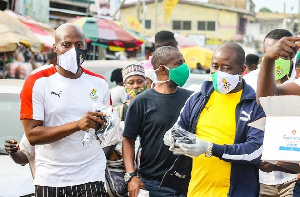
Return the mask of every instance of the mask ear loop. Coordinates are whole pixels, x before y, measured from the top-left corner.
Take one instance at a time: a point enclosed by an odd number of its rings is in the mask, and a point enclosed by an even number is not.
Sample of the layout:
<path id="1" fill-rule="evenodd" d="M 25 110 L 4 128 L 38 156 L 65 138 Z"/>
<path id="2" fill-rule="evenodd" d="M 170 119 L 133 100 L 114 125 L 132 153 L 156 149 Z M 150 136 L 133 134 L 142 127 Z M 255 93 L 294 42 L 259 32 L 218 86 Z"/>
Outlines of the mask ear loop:
<path id="1" fill-rule="evenodd" d="M 241 76 L 243 75 L 239 75 L 240 79 L 238 82 L 240 82 L 238 83 L 242 82 L 243 77 Z"/>
<path id="2" fill-rule="evenodd" d="M 165 83 L 169 81 L 170 81 L 170 77 L 168 80 L 164 81 L 153 81 L 151 84 L 151 88 L 153 88 L 153 85 L 156 83 Z"/>
<path id="3" fill-rule="evenodd" d="M 155 83 L 154 84 L 154 80 L 151 84 L 151 89 L 152 89 Z"/>
<path id="4" fill-rule="evenodd" d="M 165 83 L 171 80 L 170 78 L 164 81 L 159 81 L 157 80 L 152 82 L 151 84 L 151 88 L 153 88 L 153 85 L 156 83 Z M 163 66 L 168 70 L 170 69 L 164 65 L 161 66 Z M 160 68 L 158 68 L 153 71 L 155 72 Z"/>

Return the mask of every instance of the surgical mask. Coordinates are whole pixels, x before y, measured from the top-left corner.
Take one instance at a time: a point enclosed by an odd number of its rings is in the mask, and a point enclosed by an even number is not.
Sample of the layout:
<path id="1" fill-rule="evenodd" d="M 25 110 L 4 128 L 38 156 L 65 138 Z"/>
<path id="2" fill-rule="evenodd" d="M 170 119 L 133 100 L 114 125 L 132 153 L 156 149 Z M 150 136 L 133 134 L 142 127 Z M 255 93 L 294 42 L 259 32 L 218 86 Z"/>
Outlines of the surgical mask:
<path id="1" fill-rule="evenodd" d="M 240 77 L 241 76 L 237 74 L 235 75 L 230 74 L 220 71 L 214 72 L 216 73 L 211 74 L 212 79 L 214 88 L 215 90 L 216 91 L 222 94 L 226 94 L 235 89 L 239 82 L 241 82 Z"/>
<path id="2" fill-rule="evenodd" d="M 282 58 L 278 58 L 275 62 L 275 80 L 277 80 L 281 79 L 285 76 L 289 74 L 290 70 L 291 63 L 290 60 L 286 60 Z"/>
<path id="3" fill-rule="evenodd" d="M 146 84 L 143 88 L 133 89 L 125 88 L 126 93 L 128 94 L 130 98 L 134 98 L 139 94 L 143 92 L 147 89 L 147 85 Z"/>
<path id="4" fill-rule="evenodd" d="M 164 65 L 165 68 L 169 70 L 169 79 L 165 81 L 153 81 L 151 85 L 151 87 L 152 87 L 154 83 L 165 83 L 171 80 L 176 84 L 181 87 L 184 85 L 189 77 L 190 71 L 188 65 L 184 63 L 181 64 L 181 65 L 175 68 L 170 69 Z M 154 71 L 156 72 L 159 68 Z"/>
<path id="5" fill-rule="evenodd" d="M 75 74 L 77 73 L 78 69 L 80 66 L 84 61 L 86 54 L 86 50 L 84 50 L 73 47 L 73 48 L 62 54 L 58 56 L 58 65 L 63 68 L 63 69 L 71 72 Z"/>

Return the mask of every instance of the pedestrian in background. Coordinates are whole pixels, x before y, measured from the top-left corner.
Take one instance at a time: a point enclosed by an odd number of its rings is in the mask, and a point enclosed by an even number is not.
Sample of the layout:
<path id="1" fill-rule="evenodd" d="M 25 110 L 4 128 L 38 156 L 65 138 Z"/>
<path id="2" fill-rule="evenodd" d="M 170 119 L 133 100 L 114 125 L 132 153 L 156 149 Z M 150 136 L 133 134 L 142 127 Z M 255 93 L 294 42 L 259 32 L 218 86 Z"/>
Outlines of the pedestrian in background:
<path id="1" fill-rule="evenodd" d="M 127 99 L 127 95 L 125 91 L 124 85 L 123 84 L 122 69 L 123 68 L 118 68 L 114 70 L 113 71 L 111 75 L 110 81 L 116 83 L 116 86 L 110 89 L 112 102 L 112 106 L 115 107 L 121 105 L 125 103 Z"/>
<path id="2" fill-rule="evenodd" d="M 138 64 L 131 64 L 122 69 L 122 74 L 123 82 L 128 99 L 123 103 L 122 104 L 115 107 L 114 106 L 114 110 L 118 112 L 120 117 L 121 121 L 124 121 L 126 116 L 127 110 L 130 104 L 131 100 L 135 98 L 135 97 L 143 92 L 147 89 L 145 74 L 144 68 L 142 65 Z"/>
<path id="3" fill-rule="evenodd" d="M 253 54 L 249 54 L 246 56 L 246 60 L 245 64 L 246 68 L 243 74 L 241 75 L 243 76 L 254 70 L 256 70 L 259 63 L 259 57 L 257 55 Z"/>
<path id="4" fill-rule="evenodd" d="M 174 33 L 167 31 L 163 30 L 156 33 L 154 39 L 154 51 L 158 48 L 162 46 L 172 46 L 177 48 L 178 43 L 175 38 Z M 156 80 L 156 75 L 155 73 L 151 62 L 152 56 L 150 56 L 148 60 L 143 64 L 145 69 L 147 83 L 147 87 L 148 89 L 155 86 L 156 85 L 152 82 Z"/>

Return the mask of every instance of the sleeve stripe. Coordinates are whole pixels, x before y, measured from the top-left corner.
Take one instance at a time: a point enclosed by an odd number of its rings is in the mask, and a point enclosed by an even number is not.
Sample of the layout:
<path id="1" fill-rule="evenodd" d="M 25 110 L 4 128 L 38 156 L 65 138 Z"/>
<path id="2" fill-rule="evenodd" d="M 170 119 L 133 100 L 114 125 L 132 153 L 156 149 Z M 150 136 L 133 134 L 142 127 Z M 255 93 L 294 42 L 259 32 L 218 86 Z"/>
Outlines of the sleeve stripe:
<path id="1" fill-rule="evenodd" d="M 106 82 L 108 80 L 105 79 L 106 78 L 101 75 L 88 70 L 82 67 L 83 72 L 86 74 L 97 77 L 104 79 Z"/>
<path id="2" fill-rule="evenodd" d="M 262 153 L 262 149 L 263 147 L 261 144 L 260 148 L 249 154 L 237 155 L 233 155 L 225 154 L 225 152 L 222 156 L 223 159 L 234 160 L 242 160 L 251 161 L 260 157 Z"/>
<path id="3" fill-rule="evenodd" d="M 49 68 L 48 69 L 42 70 L 34 74 L 29 76 L 26 80 L 23 86 L 23 88 L 20 94 L 21 104 L 20 117 L 21 121 L 23 119 L 33 119 L 33 114 L 32 97 L 32 93 L 33 87 L 36 81 L 41 78 L 44 77 L 48 77 L 56 73 L 56 71 L 55 66 L 53 66 Z"/>

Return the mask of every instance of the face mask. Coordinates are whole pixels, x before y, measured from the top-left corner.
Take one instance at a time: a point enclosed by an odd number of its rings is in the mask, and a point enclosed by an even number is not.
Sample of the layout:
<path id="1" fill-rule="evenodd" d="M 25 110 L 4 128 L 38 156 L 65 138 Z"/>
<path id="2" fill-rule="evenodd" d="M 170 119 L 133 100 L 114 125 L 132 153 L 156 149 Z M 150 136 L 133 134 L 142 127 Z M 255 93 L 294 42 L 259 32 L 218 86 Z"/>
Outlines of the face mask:
<path id="1" fill-rule="evenodd" d="M 290 60 L 286 60 L 281 58 L 278 58 L 275 62 L 275 80 L 277 80 L 281 79 L 285 76 L 289 74 L 290 68 Z"/>
<path id="2" fill-rule="evenodd" d="M 299 61 L 297 60 L 300 59 L 300 52 L 298 51 L 296 55 L 295 62 Z"/>
<path id="3" fill-rule="evenodd" d="M 211 74 L 212 79 L 214 88 L 215 90 L 216 91 L 222 94 L 226 94 L 233 90 L 241 80 L 239 78 L 241 77 L 238 74 L 234 75 L 219 71 L 215 72 L 216 73 Z"/>
<path id="4" fill-rule="evenodd" d="M 74 47 L 73 48 L 66 52 L 58 56 L 58 65 L 62 67 L 63 69 L 71 72 L 75 74 L 77 73 L 78 69 L 80 66 L 84 61 L 86 53 L 86 50 L 82 50 Z"/>
<path id="5" fill-rule="evenodd" d="M 147 89 L 147 85 L 146 84 L 143 88 L 135 89 L 133 89 L 125 88 L 126 93 L 128 94 L 130 98 L 134 98 L 139 94 L 143 92 Z"/>
<path id="6" fill-rule="evenodd" d="M 189 77 L 190 71 L 188 65 L 184 63 L 183 62 L 180 66 L 171 69 L 165 66 L 164 67 L 169 70 L 169 79 L 165 81 L 153 81 L 152 85 L 151 85 L 152 87 L 153 83 L 164 83 L 169 81 L 170 80 L 171 80 L 176 84 L 181 87 L 184 85 Z M 157 71 L 158 69 L 154 70 Z"/>

